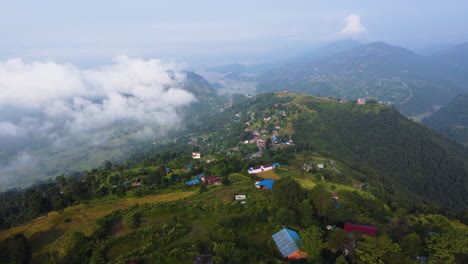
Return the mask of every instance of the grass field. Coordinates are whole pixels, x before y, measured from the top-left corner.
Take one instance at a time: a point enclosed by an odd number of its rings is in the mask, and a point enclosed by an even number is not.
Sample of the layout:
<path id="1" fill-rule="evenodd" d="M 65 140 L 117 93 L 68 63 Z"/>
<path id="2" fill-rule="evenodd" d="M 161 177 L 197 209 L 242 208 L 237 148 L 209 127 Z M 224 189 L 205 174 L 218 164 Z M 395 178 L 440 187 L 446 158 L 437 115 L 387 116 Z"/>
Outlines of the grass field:
<path id="1" fill-rule="evenodd" d="M 71 239 L 71 235 L 76 231 L 80 231 L 89 236 L 96 229 L 95 220 L 109 213 L 114 210 L 120 210 L 127 209 L 137 204 L 151 203 L 176 200 L 188 197 L 194 195 L 195 191 L 189 192 L 177 192 L 152 195 L 141 198 L 107 198 L 93 201 L 89 204 L 83 204 L 69 207 L 65 209 L 63 213 L 51 212 L 46 216 L 39 217 L 30 223 L 26 224 L 4 231 L 0 233 L 0 241 L 10 236 L 20 232 L 24 234 L 30 241 L 34 255 L 39 255 L 49 251 L 56 252 L 60 257 L 72 246 Z"/>
<path id="2" fill-rule="evenodd" d="M 270 171 L 266 171 L 259 173 L 256 174 L 257 176 L 262 178 L 265 179 L 280 179 L 280 175 L 279 177 L 275 172 L 275 170 L 268 170 Z"/>

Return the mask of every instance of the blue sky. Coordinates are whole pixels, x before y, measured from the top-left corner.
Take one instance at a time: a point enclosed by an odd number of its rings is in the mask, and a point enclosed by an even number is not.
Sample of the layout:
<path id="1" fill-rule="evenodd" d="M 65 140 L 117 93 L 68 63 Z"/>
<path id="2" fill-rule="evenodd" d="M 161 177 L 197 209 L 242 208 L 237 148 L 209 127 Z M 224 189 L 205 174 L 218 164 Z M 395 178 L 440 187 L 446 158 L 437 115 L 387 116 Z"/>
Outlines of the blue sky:
<path id="1" fill-rule="evenodd" d="M 411 48 L 422 48 L 438 44 L 455 44 L 468 41 L 468 17 L 465 13 L 468 8 L 468 1 L 384 1 L 304 1 L 300 0 L 294 1 L 215 1 L 211 0 L 189 1 L 130 1 L 108 0 L 54 1 L 50 0 L 34 1 L 15 0 L 3 2 L 0 11 L 0 61 L 17 56 L 27 60 L 50 60 L 87 65 L 109 60 L 113 57 L 123 54 L 135 57 L 173 59 L 191 64 L 204 63 L 212 64 L 234 61 L 259 61 L 290 56 L 335 40 L 345 38 L 354 38 L 365 42 L 382 41 Z M 350 14 L 358 18 L 361 30 L 344 34 L 343 30 L 347 25 Z"/>

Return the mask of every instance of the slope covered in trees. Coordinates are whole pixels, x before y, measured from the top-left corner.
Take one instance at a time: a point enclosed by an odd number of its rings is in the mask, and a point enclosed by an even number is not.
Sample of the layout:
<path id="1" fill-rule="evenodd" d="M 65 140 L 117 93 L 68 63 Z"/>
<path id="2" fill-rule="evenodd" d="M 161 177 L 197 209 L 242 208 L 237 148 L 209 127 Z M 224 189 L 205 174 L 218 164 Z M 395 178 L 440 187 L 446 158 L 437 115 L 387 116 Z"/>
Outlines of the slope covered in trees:
<path id="1" fill-rule="evenodd" d="M 422 122 L 435 129 L 441 133 L 463 144 L 468 145 L 468 94 L 461 94 L 452 100 L 445 106 L 435 113 L 429 117 L 422 120 Z"/>

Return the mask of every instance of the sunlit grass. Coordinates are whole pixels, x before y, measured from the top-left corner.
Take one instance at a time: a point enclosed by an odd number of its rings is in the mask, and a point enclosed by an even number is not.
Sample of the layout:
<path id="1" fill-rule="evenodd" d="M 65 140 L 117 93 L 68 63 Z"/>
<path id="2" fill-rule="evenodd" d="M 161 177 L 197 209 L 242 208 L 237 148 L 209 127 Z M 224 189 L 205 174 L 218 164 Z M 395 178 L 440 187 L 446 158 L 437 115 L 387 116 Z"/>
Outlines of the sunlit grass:
<path id="1" fill-rule="evenodd" d="M 188 197 L 194 195 L 195 191 L 189 192 L 177 192 L 152 195 L 140 198 L 131 197 L 129 198 L 113 198 L 107 197 L 103 199 L 98 199 L 86 204 L 82 204 L 66 208 L 63 213 L 51 212 L 46 216 L 40 217 L 29 223 L 4 231 L 0 233 L 0 241 L 10 236 L 21 232 L 30 240 L 34 255 L 38 255 L 48 252 L 56 252 L 59 256 L 63 256 L 72 245 L 72 241 L 71 236 L 73 232 L 80 231 L 87 235 L 91 235 L 96 229 L 95 220 L 115 210 L 122 210 L 127 209 L 137 204 L 151 203 L 176 200 Z"/>

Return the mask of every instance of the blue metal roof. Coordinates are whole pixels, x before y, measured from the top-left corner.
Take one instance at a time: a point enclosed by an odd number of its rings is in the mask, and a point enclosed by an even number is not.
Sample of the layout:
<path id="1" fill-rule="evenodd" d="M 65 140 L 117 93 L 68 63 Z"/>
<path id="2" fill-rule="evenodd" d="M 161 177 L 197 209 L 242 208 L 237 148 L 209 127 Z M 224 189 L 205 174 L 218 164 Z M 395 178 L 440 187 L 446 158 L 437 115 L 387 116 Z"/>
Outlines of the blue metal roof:
<path id="1" fill-rule="evenodd" d="M 201 181 L 198 179 L 194 179 L 196 180 L 192 180 L 184 183 L 187 185 L 190 186 L 196 184 L 197 184 Z"/>
<path id="2" fill-rule="evenodd" d="M 299 249 L 298 244 L 302 241 L 298 233 L 292 230 L 288 229 L 285 228 L 272 236 L 281 253 L 285 258 L 297 251 Z"/>
<path id="3" fill-rule="evenodd" d="M 196 175 L 195 178 L 199 179 L 205 176 L 205 174 L 198 174 L 200 175 Z"/>
<path id="4" fill-rule="evenodd" d="M 256 184 L 256 185 L 260 186 L 263 186 L 271 190 L 272 190 L 273 186 L 274 180 L 264 180 Z"/>

